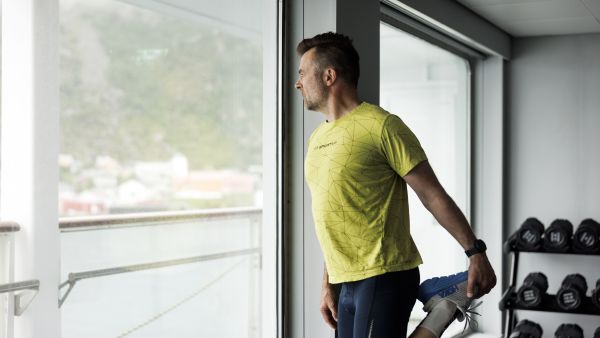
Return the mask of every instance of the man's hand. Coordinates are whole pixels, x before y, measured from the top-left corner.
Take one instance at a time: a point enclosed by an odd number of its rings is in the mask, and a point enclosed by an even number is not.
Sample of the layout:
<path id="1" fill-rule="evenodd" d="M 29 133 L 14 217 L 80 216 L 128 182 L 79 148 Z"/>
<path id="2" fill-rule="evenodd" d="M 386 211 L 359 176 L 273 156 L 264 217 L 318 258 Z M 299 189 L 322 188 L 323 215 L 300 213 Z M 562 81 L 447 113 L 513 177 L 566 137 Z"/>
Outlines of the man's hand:
<path id="1" fill-rule="evenodd" d="M 468 274 L 467 296 L 470 298 L 478 298 L 488 293 L 496 285 L 496 276 L 492 267 L 485 253 L 479 253 L 470 257 L 470 262 Z"/>
<path id="2" fill-rule="evenodd" d="M 331 328 L 335 330 L 337 326 L 337 291 L 335 286 L 328 283 L 324 283 L 322 289 L 321 296 L 320 311 L 325 321 Z"/>

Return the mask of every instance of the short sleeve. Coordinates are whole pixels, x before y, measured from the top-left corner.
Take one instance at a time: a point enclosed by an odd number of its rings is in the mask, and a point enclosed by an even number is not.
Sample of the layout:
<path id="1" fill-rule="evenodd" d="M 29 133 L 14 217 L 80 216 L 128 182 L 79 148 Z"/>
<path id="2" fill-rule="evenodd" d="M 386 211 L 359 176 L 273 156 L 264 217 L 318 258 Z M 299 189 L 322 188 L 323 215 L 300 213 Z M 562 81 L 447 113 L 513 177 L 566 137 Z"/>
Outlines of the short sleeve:
<path id="1" fill-rule="evenodd" d="M 413 133 L 398 116 L 391 114 L 385 119 L 381 135 L 382 149 L 389 164 L 400 176 L 404 176 L 410 172 L 417 164 L 427 159 L 425 153 L 416 137 Z"/>

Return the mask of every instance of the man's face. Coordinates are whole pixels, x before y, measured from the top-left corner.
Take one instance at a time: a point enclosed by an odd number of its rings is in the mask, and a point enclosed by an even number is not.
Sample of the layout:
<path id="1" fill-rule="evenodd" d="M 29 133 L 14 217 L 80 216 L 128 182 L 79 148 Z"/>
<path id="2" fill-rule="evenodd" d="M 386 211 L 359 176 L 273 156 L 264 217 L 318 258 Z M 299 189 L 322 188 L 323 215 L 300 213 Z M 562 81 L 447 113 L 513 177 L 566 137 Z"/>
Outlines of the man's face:
<path id="1" fill-rule="evenodd" d="M 299 74 L 299 78 L 295 84 L 296 89 L 300 90 L 304 99 L 304 103 L 307 109 L 315 111 L 321 111 L 325 107 L 328 94 L 327 89 L 322 77 L 322 72 L 319 72 L 315 58 L 315 49 L 311 49 L 303 54 L 300 61 Z"/>

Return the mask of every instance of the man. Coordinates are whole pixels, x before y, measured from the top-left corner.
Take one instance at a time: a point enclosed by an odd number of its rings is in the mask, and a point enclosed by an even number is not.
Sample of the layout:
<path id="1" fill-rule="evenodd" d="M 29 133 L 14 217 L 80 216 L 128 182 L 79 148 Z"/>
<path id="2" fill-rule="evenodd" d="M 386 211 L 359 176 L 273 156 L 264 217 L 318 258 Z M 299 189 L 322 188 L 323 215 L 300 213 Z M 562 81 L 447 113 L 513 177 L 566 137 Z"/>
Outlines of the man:
<path id="1" fill-rule="evenodd" d="M 424 303 L 427 316 L 411 336 L 416 337 L 438 337 L 455 318 L 469 320 L 470 301 L 489 292 L 496 282 L 495 274 L 486 256 L 484 243 L 475 237 L 465 217 L 439 183 L 416 137 L 399 118 L 374 105 L 359 100 L 357 90 L 359 71 L 359 56 L 348 37 L 329 32 L 301 41 L 296 49 L 301 58 L 296 88 L 301 92 L 307 109 L 323 113 L 327 120 L 316 128 L 309 139 L 305 170 L 313 201 L 312 209 L 317 233 L 325 259 L 325 267 L 320 309 L 325 322 L 336 330 L 340 338 L 382 338 L 405 337 L 410 313 L 417 297 Z M 410 235 L 406 184 L 414 190 L 424 205 L 465 250 L 470 261 L 468 272 L 427 280 L 420 287 L 418 266 L 423 262 Z M 338 300 L 336 290 L 341 286 Z"/>

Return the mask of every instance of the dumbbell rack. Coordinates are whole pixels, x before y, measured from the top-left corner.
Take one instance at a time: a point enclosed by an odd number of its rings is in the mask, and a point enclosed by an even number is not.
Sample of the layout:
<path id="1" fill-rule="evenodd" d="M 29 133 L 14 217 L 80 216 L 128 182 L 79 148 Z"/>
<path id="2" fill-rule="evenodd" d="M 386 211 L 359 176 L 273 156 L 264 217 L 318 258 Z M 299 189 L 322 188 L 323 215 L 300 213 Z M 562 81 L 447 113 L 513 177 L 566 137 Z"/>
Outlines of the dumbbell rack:
<path id="1" fill-rule="evenodd" d="M 595 315 L 600 316 L 600 309 L 594 306 L 590 297 L 585 297 L 582 301 L 581 305 L 576 310 L 568 311 L 564 310 L 558 306 L 555 295 L 551 294 L 544 294 L 542 300 L 539 305 L 535 307 L 526 307 L 521 305 L 517 300 L 517 279 L 516 281 L 519 262 L 519 256 L 521 252 L 540 254 L 562 254 L 592 256 L 600 257 L 600 254 L 593 254 L 579 253 L 571 251 L 565 252 L 553 252 L 547 251 L 543 248 L 536 250 L 526 250 L 518 249 L 512 245 L 508 241 L 504 243 L 504 250 L 505 254 L 512 253 L 513 257 L 511 267 L 511 280 L 509 286 L 503 295 L 499 305 L 501 311 L 506 312 L 505 321 L 505 325 L 503 328 L 503 337 L 509 337 L 515 324 L 514 321 L 514 310 L 540 311 L 578 314 Z"/>

